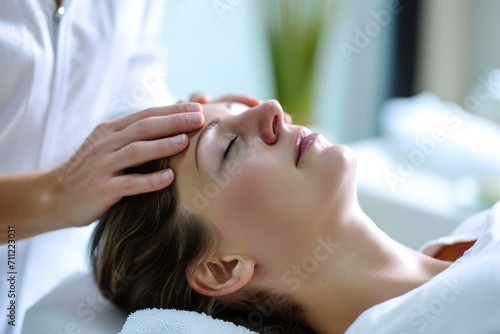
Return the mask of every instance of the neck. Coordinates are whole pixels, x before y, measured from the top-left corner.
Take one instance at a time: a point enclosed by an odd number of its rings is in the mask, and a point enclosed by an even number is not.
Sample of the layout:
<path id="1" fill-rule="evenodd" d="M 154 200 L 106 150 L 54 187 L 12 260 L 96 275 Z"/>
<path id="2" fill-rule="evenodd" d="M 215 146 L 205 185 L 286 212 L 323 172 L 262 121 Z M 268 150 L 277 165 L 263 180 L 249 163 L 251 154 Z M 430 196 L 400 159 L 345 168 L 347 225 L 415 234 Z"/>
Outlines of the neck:
<path id="1" fill-rule="evenodd" d="M 298 303 L 303 305 L 309 322 L 320 333 L 344 333 L 347 328 L 362 312 L 375 305 L 387 300 L 401 295 L 420 286 L 449 266 L 450 262 L 437 260 L 407 247 L 393 240 L 381 231 L 376 226 L 358 207 L 355 212 L 349 215 L 349 220 L 336 225 L 331 234 L 332 238 L 339 246 L 336 250 L 307 281 L 302 284 L 295 297 Z"/>

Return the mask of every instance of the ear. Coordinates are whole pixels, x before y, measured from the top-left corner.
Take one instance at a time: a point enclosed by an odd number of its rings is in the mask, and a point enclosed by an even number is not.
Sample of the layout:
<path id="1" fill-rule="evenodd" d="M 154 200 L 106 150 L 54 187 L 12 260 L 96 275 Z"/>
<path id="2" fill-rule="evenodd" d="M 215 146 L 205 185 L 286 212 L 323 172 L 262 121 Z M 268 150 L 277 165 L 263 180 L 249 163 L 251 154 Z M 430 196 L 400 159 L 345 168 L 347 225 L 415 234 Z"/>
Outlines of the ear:
<path id="1" fill-rule="evenodd" d="M 191 287 L 200 294 L 207 296 L 222 296 L 230 294 L 238 290 L 247 284 L 252 278 L 254 273 L 255 261 L 245 256 L 237 255 L 229 255 L 202 263 L 197 268 L 193 268 L 194 272 L 188 276 L 188 280 Z"/>

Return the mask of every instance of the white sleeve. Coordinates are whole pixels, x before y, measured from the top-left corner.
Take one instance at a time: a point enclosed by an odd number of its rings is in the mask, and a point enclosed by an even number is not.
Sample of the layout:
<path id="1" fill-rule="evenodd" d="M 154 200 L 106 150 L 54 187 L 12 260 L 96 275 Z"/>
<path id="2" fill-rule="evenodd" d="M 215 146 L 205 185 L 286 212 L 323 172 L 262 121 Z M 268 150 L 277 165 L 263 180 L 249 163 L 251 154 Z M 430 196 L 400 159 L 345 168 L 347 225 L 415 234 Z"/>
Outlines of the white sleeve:
<path id="1" fill-rule="evenodd" d="M 419 250 L 426 255 L 433 256 L 444 246 L 462 242 L 468 242 L 476 240 L 481 233 L 487 226 L 487 219 L 491 209 L 487 209 L 472 216 L 463 221 L 461 224 L 456 227 L 450 235 L 441 237 L 427 242 L 422 245 Z"/>
<path id="2" fill-rule="evenodd" d="M 128 70 L 125 76 L 119 95 L 113 99 L 111 106 L 111 117 L 115 117 L 155 106 L 172 104 L 174 100 L 171 95 L 166 86 L 166 45 L 162 42 L 160 37 L 165 14 L 165 0 L 149 0 L 147 4 L 143 6 L 144 10 L 143 15 L 141 32 L 129 58 Z"/>

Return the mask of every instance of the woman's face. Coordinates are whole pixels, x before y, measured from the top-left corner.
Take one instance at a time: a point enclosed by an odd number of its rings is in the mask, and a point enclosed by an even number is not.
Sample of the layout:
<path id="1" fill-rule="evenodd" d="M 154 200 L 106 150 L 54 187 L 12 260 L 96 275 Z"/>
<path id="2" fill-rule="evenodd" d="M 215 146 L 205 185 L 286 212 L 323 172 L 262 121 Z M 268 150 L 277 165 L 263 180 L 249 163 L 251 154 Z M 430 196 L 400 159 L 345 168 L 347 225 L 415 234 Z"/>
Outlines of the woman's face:
<path id="1" fill-rule="evenodd" d="M 202 130 L 191 134 L 189 148 L 179 155 L 171 159 L 171 166 L 174 170 L 182 204 L 189 210 L 195 211 L 217 227 L 220 234 L 222 251 L 227 253 L 242 252 L 254 258 L 264 270 L 277 263 L 292 264 L 305 253 L 309 254 L 318 236 L 323 236 L 331 221 L 332 213 L 341 217 L 344 209 L 355 199 L 355 160 L 351 150 L 344 146 L 333 145 L 320 135 L 303 138 L 312 132 L 304 127 L 283 122 L 283 110 L 276 101 L 268 101 L 252 109 L 232 102 L 204 105 L 205 126 Z M 305 143 L 312 140 L 306 149 L 300 148 L 301 139 Z"/>

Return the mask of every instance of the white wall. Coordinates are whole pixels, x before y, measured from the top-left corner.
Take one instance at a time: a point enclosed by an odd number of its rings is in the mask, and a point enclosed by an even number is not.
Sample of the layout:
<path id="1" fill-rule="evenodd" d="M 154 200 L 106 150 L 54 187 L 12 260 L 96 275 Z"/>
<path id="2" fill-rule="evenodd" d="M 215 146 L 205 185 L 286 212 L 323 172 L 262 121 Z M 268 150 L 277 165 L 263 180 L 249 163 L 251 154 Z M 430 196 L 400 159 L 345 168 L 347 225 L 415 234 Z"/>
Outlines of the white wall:
<path id="1" fill-rule="evenodd" d="M 324 44 L 324 49 L 318 70 L 315 124 L 320 125 L 320 129 L 327 133 L 330 140 L 335 142 L 346 143 L 375 135 L 378 109 L 388 94 L 388 84 L 391 76 L 390 67 L 391 62 L 390 53 L 394 21 L 397 14 L 392 14 L 389 10 L 389 0 L 350 0 L 344 7 L 341 15 L 325 37 Z M 376 18 L 381 11 L 389 13 L 385 20 L 380 22 Z M 404 6 L 399 9 L 404 11 Z"/>
<path id="2" fill-rule="evenodd" d="M 417 70 L 417 88 L 415 93 L 425 92 L 432 92 L 447 101 L 461 103 L 468 88 L 469 72 L 469 65 L 471 56 L 472 34 L 475 1 L 465 0 L 423 0 L 422 5 L 419 31 L 420 37 Z"/>
<path id="3" fill-rule="evenodd" d="M 421 36 L 418 72 L 419 76 L 417 93 L 423 91 L 432 92 L 445 100 L 462 104 L 474 86 L 480 84 L 479 76 L 486 78 L 486 72 L 493 68 L 500 68 L 500 21 L 498 17 L 500 10 L 500 1 L 496 0 L 424 0 L 422 9 Z"/>
<path id="4" fill-rule="evenodd" d="M 275 97 L 263 21 L 262 2 L 270 0 L 170 0 L 167 6 L 164 39 L 168 47 L 168 84 L 175 97 L 186 99 L 190 93 L 196 90 L 203 90 L 215 96 L 230 92 L 248 93 L 264 100 Z M 349 0 L 340 18 L 336 19 L 324 39 L 324 46 L 319 65 L 315 103 L 314 125 L 334 141 L 345 143 L 375 135 L 378 109 L 386 97 L 391 66 L 389 49 L 392 42 L 393 24 L 396 14 L 391 14 L 389 24 L 382 23 L 372 14 L 390 10 L 391 0 Z M 422 35 L 418 91 L 430 91 L 449 101 L 462 102 L 468 89 L 477 82 L 477 77 L 487 69 L 500 66 L 500 22 L 495 14 L 500 12 L 500 0 L 439 0 L 426 0 L 423 7 Z M 361 39 L 358 28 L 366 34 L 366 29 L 375 28 L 378 23 L 380 29 L 372 31 L 365 45 L 360 46 Z M 359 52 L 347 57 L 340 47 L 347 44 L 356 47 Z M 400 10 L 404 10 L 405 0 L 400 0 Z"/>
<path id="5" fill-rule="evenodd" d="M 476 0 L 474 3 L 474 10 L 472 14 L 474 23 L 472 31 L 471 52 L 469 67 L 470 65 L 468 82 L 469 86 L 478 84 L 478 76 L 483 75 L 490 69 L 495 68 L 500 69 L 500 22 L 499 18 L 500 10 L 500 1 L 496 0 Z"/>
<path id="6" fill-rule="evenodd" d="M 262 3 L 268 0 L 170 0 L 167 8 L 164 39 L 169 49 L 168 63 L 169 67 L 167 80 L 170 88 L 176 98 L 186 98 L 195 90 L 204 90 L 215 96 L 228 92 L 242 92 L 256 96 L 264 100 L 274 97 L 274 92 L 263 22 Z M 392 23 L 386 26 L 380 25 L 380 29 L 361 50 L 348 61 L 340 49 L 340 42 L 353 44 L 357 27 L 363 30 L 368 26 L 378 23 L 370 12 L 388 9 L 389 0 L 348 0 L 341 17 L 336 19 L 324 39 L 324 46 L 318 69 L 318 86 L 316 90 L 314 125 L 335 142 L 346 142 L 375 135 L 376 112 L 386 95 L 390 61 L 388 47 L 391 42 Z M 226 11 L 222 12 L 214 4 L 226 4 Z M 390 20 L 395 21 L 392 14 Z"/>
<path id="7" fill-rule="evenodd" d="M 273 91 L 267 55 L 267 45 L 263 37 L 262 21 L 259 12 L 259 2 L 254 0 L 169 0 L 166 10 L 164 29 L 164 37 L 168 50 L 168 74 L 167 79 L 168 85 L 176 99 L 187 99 L 190 94 L 196 90 L 206 91 L 214 97 L 230 92 L 246 93 L 266 100 L 273 96 Z"/>

